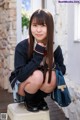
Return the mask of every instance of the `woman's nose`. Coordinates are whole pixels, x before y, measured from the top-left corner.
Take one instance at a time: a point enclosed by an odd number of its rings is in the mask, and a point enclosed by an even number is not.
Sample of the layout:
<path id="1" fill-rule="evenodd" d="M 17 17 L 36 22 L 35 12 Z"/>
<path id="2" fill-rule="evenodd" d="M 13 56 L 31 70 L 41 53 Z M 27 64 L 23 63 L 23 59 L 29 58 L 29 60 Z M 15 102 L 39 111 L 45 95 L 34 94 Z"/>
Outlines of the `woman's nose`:
<path id="1" fill-rule="evenodd" d="M 41 30 L 41 26 L 38 26 L 37 29 L 38 32 L 42 31 Z"/>

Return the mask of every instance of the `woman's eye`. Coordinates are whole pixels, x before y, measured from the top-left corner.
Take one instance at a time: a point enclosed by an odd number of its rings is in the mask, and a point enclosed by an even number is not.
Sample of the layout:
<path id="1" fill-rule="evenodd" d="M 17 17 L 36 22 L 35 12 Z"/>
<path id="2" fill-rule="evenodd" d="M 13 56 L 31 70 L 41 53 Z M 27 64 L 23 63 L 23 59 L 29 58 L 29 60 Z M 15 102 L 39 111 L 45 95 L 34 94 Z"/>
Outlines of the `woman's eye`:
<path id="1" fill-rule="evenodd" d="M 37 25 L 38 24 L 34 24 L 32 25 L 36 27 Z"/>

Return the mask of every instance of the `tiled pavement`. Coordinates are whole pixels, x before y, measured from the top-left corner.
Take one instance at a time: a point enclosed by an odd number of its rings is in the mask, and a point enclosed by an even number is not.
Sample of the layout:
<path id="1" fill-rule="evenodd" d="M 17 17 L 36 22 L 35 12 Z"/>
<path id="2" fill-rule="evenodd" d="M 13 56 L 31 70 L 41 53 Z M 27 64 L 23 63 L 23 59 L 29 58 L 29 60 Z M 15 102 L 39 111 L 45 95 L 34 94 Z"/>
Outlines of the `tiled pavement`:
<path id="1" fill-rule="evenodd" d="M 47 102 L 49 107 L 50 113 L 50 120 L 66 120 L 65 117 L 65 116 L 62 110 L 54 103 L 52 99 L 50 99 L 49 95 L 46 99 Z M 0 113 L 6 113 L 7 107 L 8 104 L 13 103 L 12 94 L 7 92 L 7 91 L 0 88 Z"/>
<path id="2" fill-rule="evenodd" d="M 7 105 L 13 102 L 12 94 L 7 92 L 7 90 L 4 90 L 0 88 L 0 113 L 6 113 L 7 107 Z"/>

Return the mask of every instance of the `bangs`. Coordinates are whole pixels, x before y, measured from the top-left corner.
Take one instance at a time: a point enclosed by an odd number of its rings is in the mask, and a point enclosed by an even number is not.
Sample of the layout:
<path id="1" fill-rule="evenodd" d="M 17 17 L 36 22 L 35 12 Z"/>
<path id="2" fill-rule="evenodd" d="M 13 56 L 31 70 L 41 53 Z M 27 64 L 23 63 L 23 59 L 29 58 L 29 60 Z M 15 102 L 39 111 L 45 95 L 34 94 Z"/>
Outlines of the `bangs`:
<path id="1" fill-rule="evenodd" d="M 37 14 L 37 15 L 33 17 L 32 22 L 36 23 L 34 24 L 42 25 L 46 24 L 46 20 L 45 16 L 40 15 L 42 14 Z"/>

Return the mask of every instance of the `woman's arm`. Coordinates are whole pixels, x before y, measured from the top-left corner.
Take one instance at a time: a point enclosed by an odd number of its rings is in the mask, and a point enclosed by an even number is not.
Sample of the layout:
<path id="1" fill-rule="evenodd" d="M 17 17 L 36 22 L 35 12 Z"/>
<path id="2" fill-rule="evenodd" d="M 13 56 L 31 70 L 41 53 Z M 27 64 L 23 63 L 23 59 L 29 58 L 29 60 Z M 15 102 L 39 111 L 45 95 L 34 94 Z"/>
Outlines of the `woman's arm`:
<path id="1" fill-rule="evenodd" d="M 27 52 L 21 44 L 17 46 L 15 52 L 15 68 L 17 79 L 21 82 L 25 81 L 37 68 L 40 64 L 43 58 L 44 54 L 45 47 L 38 44 L 37 44 L 33 53 L 33 55 L 31 59 L 29 61 Z"/>

